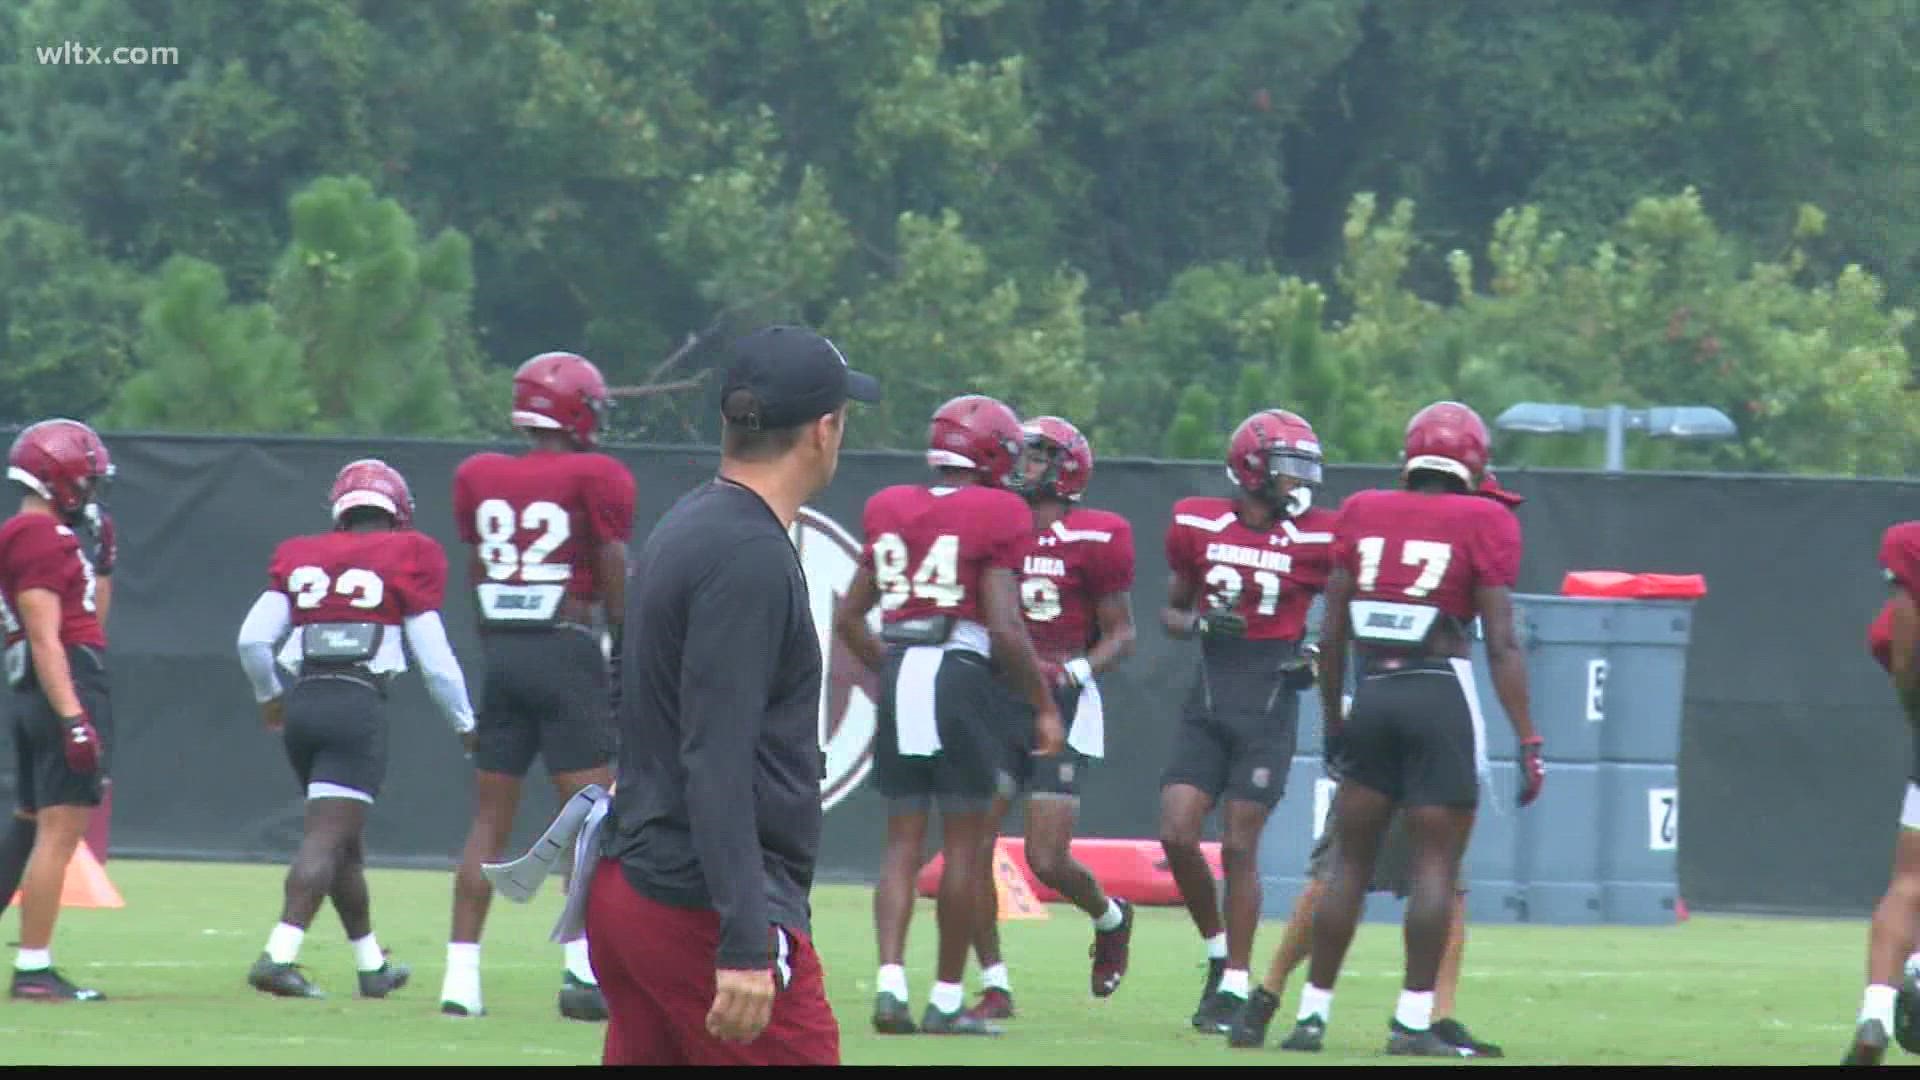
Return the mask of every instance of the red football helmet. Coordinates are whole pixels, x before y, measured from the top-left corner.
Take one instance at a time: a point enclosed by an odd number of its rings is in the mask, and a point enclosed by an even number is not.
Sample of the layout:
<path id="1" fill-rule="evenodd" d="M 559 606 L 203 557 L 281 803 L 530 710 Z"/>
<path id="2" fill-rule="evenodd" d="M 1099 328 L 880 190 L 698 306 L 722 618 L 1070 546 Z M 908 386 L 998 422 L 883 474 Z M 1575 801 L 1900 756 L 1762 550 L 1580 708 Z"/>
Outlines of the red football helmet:
<path id="1" fill-rule="evenodd" d="M 51 419 L 30 425 L 19 433 L 8 456 L 7 478 L 21 484 L 49 502 L 61 517 L 75 517 L 99 494 L 115 473 L 106 445 L 87 424 L 68 419 Z"/>
<path id="2" fill-rule="evenodd" d="M 1237 488 L 1246 493 L 1279 502 L 1275 480 L 1283 476 L 1302 482 L 1288 495 L 1286 509 L 1290 515 L 1299 515 L 1311 505 L 1312 490 L 1321 484 L 1323 459 L 1320 441 L 1308 421 L 1293 412 L 1272 408 L 1251 415 L 1238 426 L 1231 437 L 1227 457 L 1227 473 Z"/>
<path id="3" fill-rule="evenodd" d="M 1490 438 L 1485 424 L 1473 409 L 1459 402 L 1442 401 L 1427 406 L 1413 416 L 1407 425 L 1403 456 L 1403 474 L 1419 470 L 1432 470 L 1459 478 L 1470 492 L 1478 490 L 1489 461 Z"/>
<path id="4" fill-rule="evenodd" d="M 1022 475 L 1023 491 L 1030 496 L 1049 496 L 1076 502 L 1087 489 L 1094 466 L 1094 457 L 1087 439 L 1072 423 L 1060 417 L 1044 416 L 1026 422 L 1023 427 L 1027 455 L 1045 459 L 1044 470 L 1036 477 L 1027 476 L 1023 463 Z"/>
<path id="5" fill-rule="evenodd" d="M 974 470 L 983 474 L 990 485 L 1016 488 L 1019 481 L 1011 479 L 1020 456 L 1024 437 L 1020 421 L 1012 409 L 996 399 L 976 394 L 953 398 L 937 409 L 930 424 L 927 462 L 931 467 Z"/>
<path id="6" fill-rule="evenodd" d="M 345 465 L 337 475 L 330 493 L 331 513 L 337 527 L 347 511 L 357 507 L 372 507 L 384 511 L 394 518 L 396 527 L 405 528 L 411 526 L 414 504 L 407 482 L 400 472 L 379 459 L 362 459 Z"/>
<path id="7" fill-rule="evenodd" d="M 524 362 L 515 373 L 512 422 L 517 428 L 565 431 L 579 447 L 592 447 L 611 400 L 605 381 L 595 365 L 582 356 L 566 352 L 550 352 L 538 355 Z"/>

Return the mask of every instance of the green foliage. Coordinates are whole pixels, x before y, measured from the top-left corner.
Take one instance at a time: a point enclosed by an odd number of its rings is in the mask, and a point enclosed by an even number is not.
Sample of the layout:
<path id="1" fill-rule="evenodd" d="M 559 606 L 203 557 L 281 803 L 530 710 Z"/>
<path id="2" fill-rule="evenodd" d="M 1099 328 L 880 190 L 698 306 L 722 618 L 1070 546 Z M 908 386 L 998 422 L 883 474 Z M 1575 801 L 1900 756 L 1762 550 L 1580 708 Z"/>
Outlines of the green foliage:
<path id="1" fill-rule="evenodd" d="M 143 314 L 139 349 L 147 367 L 126 383 L 100 421 L 105 427 L 126 430 L 183 430 L 246 433 L 273 433 L 311 430 L 319 414 L 296 342 L 275 328 L 273 313 L 264 303 L 232 305 L 224 275 L 213 264 L 181 255 L 164 264 Z"/>
<path id="2" fill-rule="evenodd" d="M 143 284 L 131 270 L 94 252 L 78 230 L 27 213 L 0 217 L 0 417 L 89 416 L 107 403 L 116 386 L 132 371 Z"/>

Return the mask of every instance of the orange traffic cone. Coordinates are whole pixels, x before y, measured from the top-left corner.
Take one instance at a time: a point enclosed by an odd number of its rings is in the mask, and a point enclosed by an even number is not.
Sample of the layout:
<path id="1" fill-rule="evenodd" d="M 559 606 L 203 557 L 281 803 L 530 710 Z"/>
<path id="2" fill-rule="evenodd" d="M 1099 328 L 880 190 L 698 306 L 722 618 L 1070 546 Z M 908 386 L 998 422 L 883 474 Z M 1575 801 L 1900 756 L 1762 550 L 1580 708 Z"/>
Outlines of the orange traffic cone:
<path id="1" fill-rule="evenodd" d="M 75 853 L 67 868 L 62 887 L 61 904 L 62 908 L 97 908 L 117 909 L 125 907 L 124 901 L 88 845 L 83 843 L 76 846 Z M 17 905 L 22 901 L 17 891 L 10 904 Z"/>
<path id="2" fill-rule="evenodd" d="M 1024 919 L 1033 920 L 1050 919 L 1050 911 L 1036 896 L 1025 871 L 1014 859 L 1006 843 L 1002 840 L 995 843 L 993 869 L 998 905 L 998 920 Z"/>

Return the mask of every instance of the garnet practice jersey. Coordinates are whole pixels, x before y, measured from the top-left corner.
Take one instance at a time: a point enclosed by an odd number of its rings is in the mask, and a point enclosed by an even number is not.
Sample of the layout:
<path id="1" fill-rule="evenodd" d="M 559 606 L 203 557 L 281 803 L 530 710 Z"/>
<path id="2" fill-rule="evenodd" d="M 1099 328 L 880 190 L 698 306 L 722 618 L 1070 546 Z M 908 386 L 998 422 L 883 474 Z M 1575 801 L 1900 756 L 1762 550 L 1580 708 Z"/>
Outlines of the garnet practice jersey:
<path id="1" fill-rule="evenodd" d="M 1909 521 L 1892 526 L 1883 533 L 1879 554 L 1883 574 L 1891 586 L 1903 589 L 1920 600 L 1920 521 Z M 1869 629 L 1869 649 L 1879 664 L 1890 671 L 1892 615 L 1892 601 L 1888 600 Z"/>
<path id="2" fill-rule="evenodd" d="M 1083 655 L 1097 639 L 1096 605 L 1101 598 L 1132 589 L 1135 567 L 1135 553 L 1131 525 L 1119 515 L 1105 510 L 1074 508 L 1052 526 L 1032 536 L 1021 566 L 1022 613 L 1040 658 L 1061 663 Z"/>
<path id="3" fill-rule="evenodd" d="M 1191 497 L 1176 502 L 1165 543 L 1170 571 L 1200 584 L 1204 605 L 1234 610 L 1246 619 L 1245 637 L 1250 640 L 1298 640 L 1303 636 L 1312 598 L 1324 589 L 1329 571 L 1335 514 L 1314 507 L 1295 519 L 1280 518 L 1267 530 L 1253 530 L 1241 522 L 1231 498 Z"/>
<path id="4" fill-rule="evenodd" d="M 883 622 L 889 622 L 943 614 L 983 624 L 980 600 L 982 572 L 996 567 L 1017 573 L 1033 529 L 1031 510 L 1023 499 L 1007 490 L 974 485 L 946 486 L 897 485 L 878 492 L 867 501 L 863 517 L 865 542 L 860 565 L 872 572 L 880 591 Z"/>
<path id="5" fill-rule="evenodd" d="M 1467 623 L 1477 615 L 1475 590 L 1484 586 L 1514 586 L 1522 556 L 1521 530 L 1513 513 L 1499 502 L 1475 495 L 1418 493 L 1384 489 L 1359 492 L 1347 499 L 1340 511 L 1334 560 L 1354 576 L 1352 633 L 1356 639 L 1416 646 L 1425 640 L 1436 610 Z"/>
<path id="6" fill-rule="evenodd" d="M 447 570 L 446 555 L 437 540 L 413 530 L 387 531 L 341 531 L 296 537 L 284 541 L 275 551 L 269 569 L 270 587 L 288 596 L 293 626 L 327 623 L 374 623 L 389 626 L 403 626 L 406 617 L 439 610 L 443 597 Z"/>
<path id="7" fill-rule="evenodd" d="M 487 452 L 465 460 L 454 475 L 453 508 L 461 540 L 474 548 L 487 579 L 478 587 L 481 610 L 491 618 L 506 621 L 548 621 L 559 607 L 563 593 L 591 600 L 598 594 L 594 564 L 596 550 L 606 542 L 627 542 L 632 534 L 636 495 L 635 481 L 624 465 L 603 453 L 532 451 L 519 457 Z"/>
<path id="8" fill-rule="evenodd" d="M 51 515 L 20 513 L 0 526 L 0 625 L 4 625 L 6 645 L 10 647 L 25 639 L 25 627 L 19 618 L 21 593 L 40 588 L 54 593 L 60 598 L 62 614 L 60 637 L 63 645 L 106 648 L 105 635 L 96 615 L 96 573 L 73 530 Z"/>

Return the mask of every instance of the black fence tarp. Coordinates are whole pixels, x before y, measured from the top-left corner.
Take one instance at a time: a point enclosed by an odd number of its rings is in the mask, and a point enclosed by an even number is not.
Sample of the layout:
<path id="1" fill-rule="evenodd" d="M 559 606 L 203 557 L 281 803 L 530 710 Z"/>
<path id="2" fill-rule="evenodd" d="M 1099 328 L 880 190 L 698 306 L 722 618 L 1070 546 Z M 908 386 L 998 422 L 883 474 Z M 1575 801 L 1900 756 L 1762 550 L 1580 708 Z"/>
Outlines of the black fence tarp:
<path id="1" fill-rule="evenodd" d="M 1528 544 L 1521 591 L 1555 593 L 1566 570 L 1593 569 L 1704 573 L 1709 589 L 1693 624 L 1680 759 L 1685 816 L 1679 870 L 1685 899 L 1699 909 L 1861 914 L 1885 886 L 1911 738 L 1864 643 L 1865 628 L 1885 594 L 1874 560 L 1881 530 L 1920 511 L 1920 487 L 1907 482 L 1514 471 L 1501 479 L 1531 499 L 1521 511 Z M 326 528 L 325 493 L 336 468 L 355 457 L 381 455 L 405 472 L 416 491 L 419 526 L 448 545 L 453 566 L 461 567 L 447 496 L 454 466 L 482 445 L 432 442 L 119 436 L 110 440 L 121 473 L 112 498 L 123 544 L 110 630 L 118 746 L 111 850 L 117 855 L 284 860 L 296 847 L 302 805 L 277 740 L 262 732 L 233 648 L 240 620 L 263 585 L 270 550 L 287 535 Z M 1105 682 L 1110 758 L 1084 784 L 1082 832 L 1089 836 L 1155 837 L 1158 777 L 1194 660 L 1191 648 L 1162 634 L 1155 618 L 1166 588 L 1161 540 L 1169 507 L 1179 496 L 1220 490 L 1220 466 L 1107 460 L 1099 465 L 1089 501 L 1124 513 L 1135 523 L 1140 570 L 1133 600 L 1142 631 L 1135 657 Z M 391 701 L 391 769 L 368 830 L 372 857 L 386 863 L 449 866 L 464 839 L 471 785 L 468 765 L 412 675 Z M 828 811 L 822 877 L 868 879 L 877 871 L 884 822 L 870 784 L 858 783 Z M 712 473 L 715 453 L 700 449 L 614 448 L 639 479 L 638 535 L 677 497 Z M 923 476 L 917 454 L 849 454 L 818 511 L 856 530 L 862 501 L 881 486 Z M 482 672 L 469 608 L 456 590 L 446 606 L 450 633 L 477 699 Z M 556 803 L 536 772 L 515 841 L 528 841 Z M 1332 468 L 1325 501 L 1391 478 L 1389 470 Z M 834 693 L 829 729 L 838 721 L 845 692 Z"/>

